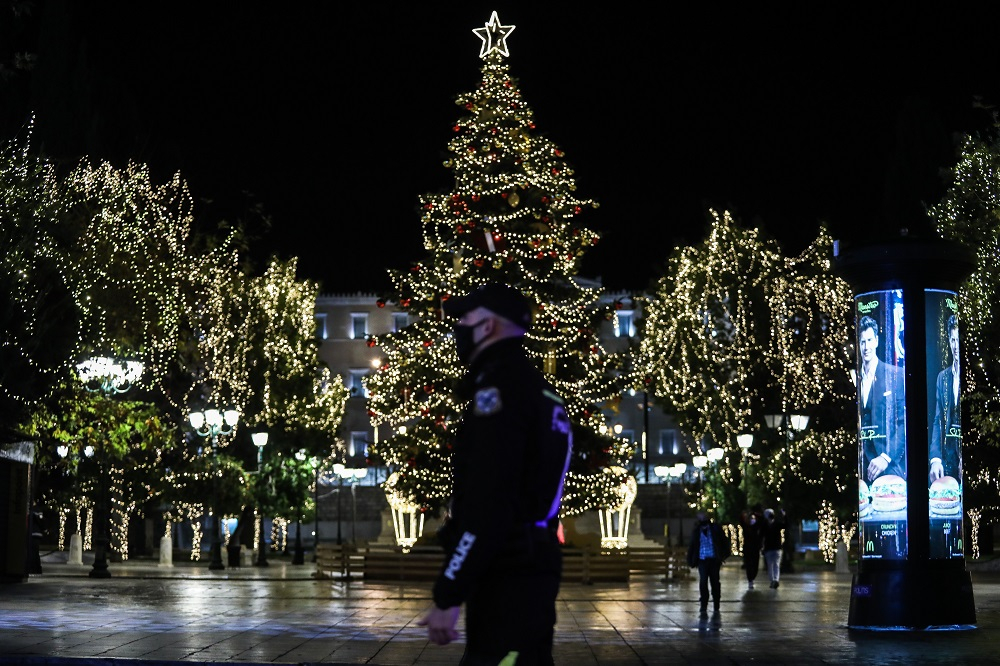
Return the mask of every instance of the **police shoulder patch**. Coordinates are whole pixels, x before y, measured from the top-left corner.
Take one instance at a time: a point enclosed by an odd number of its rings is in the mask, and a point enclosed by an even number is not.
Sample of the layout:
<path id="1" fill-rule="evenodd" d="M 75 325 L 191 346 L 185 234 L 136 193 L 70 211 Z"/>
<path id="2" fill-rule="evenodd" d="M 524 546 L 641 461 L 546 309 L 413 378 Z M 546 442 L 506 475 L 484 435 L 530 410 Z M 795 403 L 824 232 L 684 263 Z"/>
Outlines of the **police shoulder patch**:
<path id="1" fill-rule="evenodd" d="M 484 416 L 495 414 L 502 409 L 502 404 L 499 389 L 495 387 L 487 387 L 476 392 L 474 399 L 474 414 Z"/>

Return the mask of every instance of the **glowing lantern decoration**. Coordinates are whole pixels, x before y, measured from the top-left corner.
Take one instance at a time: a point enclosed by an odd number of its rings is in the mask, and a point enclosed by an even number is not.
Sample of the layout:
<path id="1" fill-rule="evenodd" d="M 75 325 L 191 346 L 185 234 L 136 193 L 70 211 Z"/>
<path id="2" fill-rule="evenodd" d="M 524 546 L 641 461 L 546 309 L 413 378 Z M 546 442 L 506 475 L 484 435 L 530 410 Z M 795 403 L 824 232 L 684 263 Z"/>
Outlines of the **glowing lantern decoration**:
<path id="1" fill-rule="evenodd" d="M 626 475 L 626 479 L 617 491 L 617 502 L 612 506 L 598 508 L 601 530 L 601 547 L 605 549 L 625 549 L 628 544 L 628 529 L 631 507 L 637 495 L 637 485 L 634 477 L 628 475 L 626 469 L 619 467 L 613 467 L 604 469 L 605 473 L 616 475 Z"/>
<path id="2" fill-rule="evenodd" d="M 424 515 L 419 506 L 410 502 L 407 498 L 396 492 L 395 487 L 398 480 L 398 473 L 393 472 L 387 480 L 384 485 L 387 498 L 392 516 L 396 542 L 402 549 L 404 553 L 409 552 L 416 542 L 422 536 L 424 523 Z"/>

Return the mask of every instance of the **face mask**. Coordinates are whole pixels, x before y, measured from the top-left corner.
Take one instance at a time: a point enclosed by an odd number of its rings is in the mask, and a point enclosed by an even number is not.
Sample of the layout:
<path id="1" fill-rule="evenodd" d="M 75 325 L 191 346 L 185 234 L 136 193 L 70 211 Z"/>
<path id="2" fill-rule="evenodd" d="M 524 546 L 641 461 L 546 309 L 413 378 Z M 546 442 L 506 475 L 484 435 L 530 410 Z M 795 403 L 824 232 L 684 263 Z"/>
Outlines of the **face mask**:
<path id="1" fill-rule="evenodd" d="M 467 325 L 457 324 L 454 328 L 454 338 L 458 357 L 460 362 L 467 365 L 470 363 L 471 357 L 477 346 L 477 344 L 474 339 L 474 331 L 488 320 L 484 319 L 477 323 L 472 325 Z"/>

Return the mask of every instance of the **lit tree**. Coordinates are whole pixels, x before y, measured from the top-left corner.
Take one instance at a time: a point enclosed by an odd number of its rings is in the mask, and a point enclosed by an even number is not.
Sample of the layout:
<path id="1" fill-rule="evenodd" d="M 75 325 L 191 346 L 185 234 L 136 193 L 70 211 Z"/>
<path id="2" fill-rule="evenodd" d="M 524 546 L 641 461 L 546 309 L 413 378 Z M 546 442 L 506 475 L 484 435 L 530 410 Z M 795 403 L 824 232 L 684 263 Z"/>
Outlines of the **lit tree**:
<path id="1" fill-rule="evenodd" d="M 695 455 L 714 446 L 723 448 L 728 455 L 710 470 L 703 502 L 730 522 L 748 501 L 781 501 L 802 511 L 816 512 L 823 498 L 842 497 L 856 471 L 850 467 L 852 441 L 843 426 L 852 422 L 846 414 L 851 404 L 849 335 L 850 295 L 848 285 L 831 274 L 832 241 L 824 229 L 802 256 L 786 260 L 773 240 L 765 239 L 757 229 L 741 229 L 728 212 L 710 211 L 710 232 L 702 244 L 677 250 L 644 309 L 638 365 L 645 370 L 652 394 L 696 445 Z M 804 410 L 813 416 L 813 428 L 804 437 L 760 437 L 751 455 L 749 480 L 763 479 L 763 489 L 746 482 L 740 492 L 741 453 L 735 443 L 736 435 L 758 429 L 764 413 L 791 413 Z"/>
<path id="2" fill-rule="evenodd" d="M 3 337 L 0 341 L 0 442 L 16 440 L 24 436 L 19 430 L 42 399 L 70 375 L 69 359 L 81 353 L 80 326 L 82 297 L 71 279 L 66 251 L 77 242 L 60 223 L 55 187 L 57 180 L 53 166 L 32 152 L 30 142 L 30 123 L 20 138 L 4 143 L 0 150 L 0 291 L 3 295 Z"/>
<path id="3" fill-rule="evenodd" d="M 36 463 L 43 478 L 39 500 L 52 510 L 63 510 L 70 503 L 79 512 L 84 505 L 93 506 L 100 484 L 106 483 L 117 530 L 112 533 L 112 548 L 126 558 L 128 518 L 139 510 L 160 476 L 156 464 L 162 452 L 172 446 L 174 432 L 162 422 L 155 406 L 143 402 L 113 399 L 100 393 L 87 391 L 77 378 L 60 386 L 53 401 L 44 403 L 34 411 L 25 431 L 39 444 Z M 43 482 L 46 476 L 51 480 L 53 471 L 59 470 L 67 465 L 75 493 L 66 494 L 67 488 Z M 66 446 L 65 461 L 55 458 L 58 446 Z"/>
<path id="4" fill-rule="evenodd" d="M 965 136 L 959 159 L 951 171 L 952 181 L 943 199 L 929 211 L 943 237 L 964 243 L 977 253 L 977 266 L 960 290 L 959 315 L 963 360 L 961 366 L 964 384 L 962 399 L 963 490 L 969 512 L 974 517 L 973 536 L 980 520 L 993 524 L 1000 515 L 1000 410 L 1000 358 L 996 343 L 1000 338 L 1000 190 L 1000 137 L 996 128 L 983 135 Z"/>
<path id="5" fill-rule="evenodd" d="M 605 351 L 597 338 L 597 326 L 604 314 L 598 304 L 599 292 L 574 279 L 585 251 L 599 240 L 597 234 L 576 222 L 577 216 L 596 202 L 577 198 L 574 174 L 561 149 L 537 133 L 533 114 L 508 70 L 506 41 L 514 26 L 501 26 L 495 12 L 486 27 L 475 31 L 482 40 L 482 81 L 477 89 L 456 99 L 464 115 L 455 123 L 446 166 L 455 178 L 452 192 L 421 196 L 424 247 L 429 254 L 406 271 L 391 271 L 394 293 L 389 298 L 415 316 L 415 322 L 400 332 L 369 340 L 385 351 L 384 365 L 367 378 L 371 423 L 393 425 L 393 433 L 371 448 L 394 471 L 390 490 L 425 510 L 439 511 L 450 494 L 450 459 L 455 423 L 462 407 L 454 391 L 462 372 L 450 333 L 452 322 L 443 320 L 440 311 L 443 300 L 496 280 L 515 286 L 538 305 L 534 325 L 527 337 L 526 348 L 567 401 L 569 415 L 574 424 L 574 452 L 563 500 L 563 516 L 617 503 L 617 492 L 624 482 L 630 444 L 607 433 L 600 405 L 620 393 L 626 380 L 619 372 L 621 360 Z"/>
<path id="6" fill-rule="evenodd" d="M 766 356 L 773 330 L 767 291 L 780 270 L 782 257 L 775 242 L 763 239 L 758 231 L 739 228 L 729 213 L 710 210 L 710 232 L 703 244 L 678 249 L 669 259 L 665 275 L 658 279 L 644 312 L 638 365 L 646 370 L 652 395 L 674 417 L 680 429 L 696 444 L 695 456 L 714 446 L 736 453 L 735 435 L 749 430 L 753 423 L 753 412 L 771 399 L 775 386 L 772 363 Z M 720 483 L 707 484 L 706 505 L 716 509 L 724 520 L 732 521 L 743 506 L 743 498 L 738 495 L 738 455 L 731 455 L 712 472 L 720 475 Z"/>
<path id="7" fill-rule="evenodd" d="M 856 513 L 857 460 L 856 395 L 850 375 L 855 363 L 852 290 L 846 282 L 832 273 L 833 241 L 825 227 L 821 227 L 819 235 L 801 255 L 784 261 L 768 290 L 768 306 L 773 328 L 767 357 L 779 360 L 774 369 L 780 413 L 804 413 L 810 416 L 809 429 L 776 447 L 762 447 L 755 456 L 765 455 L 770 459 L 762 472 L 768 487 L 786 503 L 800 508 L 803 514 L 818 512 L 824 507 L 842 521 L 850 520 Z"/>
<path id="8" fill-rule="evenodd" d="M 319 291 L 318 283 L 296 280 L 296 259 L 285 262 L 272 260 L 264 275 L 250 282 L 251 323 L 249 328 L 255 361 L 250 366 L 252 397 L 247 406 L 248 421 L 268 430 L 269 438 L 262 474 L 257 479 L 256 497 L 259 509 L 268 514 L 300 519 L 311 495 L 309 491 L 314 480 L 312 468 L 306 461 L 329 458 L 337 442 L 336 433 L 344 414 L 349 393 L 340 377 L 321 364 L 318 355 L 319 344 L 315 332 L 315 306 Z"/>

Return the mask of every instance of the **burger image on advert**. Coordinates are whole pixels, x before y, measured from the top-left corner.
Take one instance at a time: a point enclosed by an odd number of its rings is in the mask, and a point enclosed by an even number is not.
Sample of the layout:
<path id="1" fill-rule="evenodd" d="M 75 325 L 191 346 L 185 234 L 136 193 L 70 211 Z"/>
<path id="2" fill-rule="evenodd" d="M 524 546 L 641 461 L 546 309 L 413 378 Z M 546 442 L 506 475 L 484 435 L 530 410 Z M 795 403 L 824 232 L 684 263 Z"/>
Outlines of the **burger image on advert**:
<path id="1" fill-rule="evenodd" d="M 893 474 L 886 474 L 875 479 L 870 486 L 872 509 L 876 512 L 894 512 L 906 509 L 907 497 L 906 481 L 901 477 Z"/>
<path id="2" fill-rule="evenodd" d="M 942 476 L 931 483 L 929 490 L 929 512 L 936 516 L 958 516 L 961 512 L 961 489 L 957 480 L 950 476 Z"/>
<path id="3" fill-rule="evenodd" d="M 859 518 L 863 518 L 869 515 L 872 511 L 870 490 L 868 484 L 863 479 L 859 479 Z"/>

